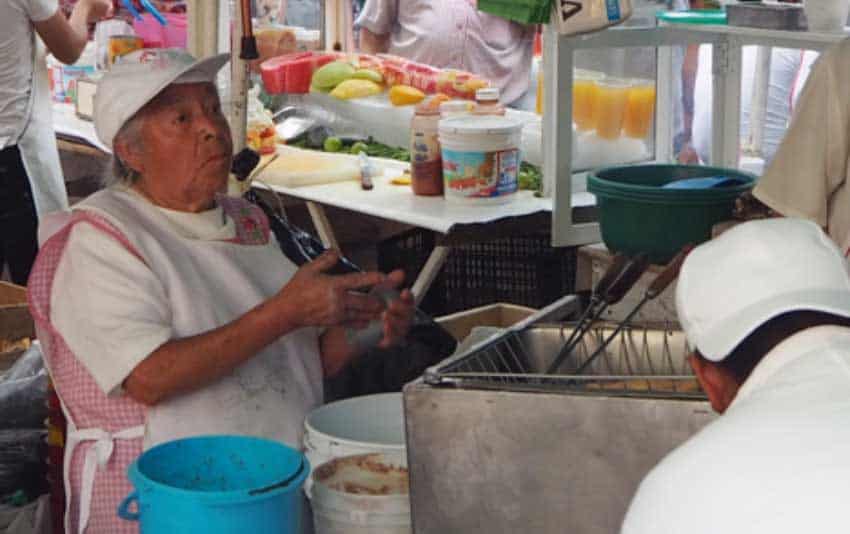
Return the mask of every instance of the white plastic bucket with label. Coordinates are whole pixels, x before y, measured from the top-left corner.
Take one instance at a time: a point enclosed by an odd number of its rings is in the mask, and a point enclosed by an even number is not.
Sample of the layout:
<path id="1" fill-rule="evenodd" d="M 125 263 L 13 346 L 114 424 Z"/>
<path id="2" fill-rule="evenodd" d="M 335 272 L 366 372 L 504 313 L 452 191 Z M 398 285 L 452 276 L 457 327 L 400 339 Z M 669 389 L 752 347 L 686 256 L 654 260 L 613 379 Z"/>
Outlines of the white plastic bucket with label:
<path id="1" fill-rule="evenodd" d="M 378 453 L 338 458 L 315 468 L 313 475 L 313 490 L 312 506 L 316 534 L 412 534 L 412 526 L 406 458 L 402 454 Z"/>
<path id="2" fill-rule="evenodd" d="M 445 197 L 449 202 L 477 205 L 499 204 L 511 201 L 518 190 L 518 174 L 521 161 L 520 152 L 522 133 L 522 123 L 514 119 L 494 115 L 470 116 L 441 119 L 439 127 L 439 136 L 442 152 Z"/>
<path id="3" fill-rule="evenodd" d="M 315 467 L 336 458 L 367 453 L 386 453 L 404 456 L 406 452 L 405 429 L 402 393 L 387 393 L 352 398 L 328 404 L 313 410 L 305 419 L 304 449 L 311 466 Z M 311 478 L 305 484 L 308 496 L 311 496 Z"/>

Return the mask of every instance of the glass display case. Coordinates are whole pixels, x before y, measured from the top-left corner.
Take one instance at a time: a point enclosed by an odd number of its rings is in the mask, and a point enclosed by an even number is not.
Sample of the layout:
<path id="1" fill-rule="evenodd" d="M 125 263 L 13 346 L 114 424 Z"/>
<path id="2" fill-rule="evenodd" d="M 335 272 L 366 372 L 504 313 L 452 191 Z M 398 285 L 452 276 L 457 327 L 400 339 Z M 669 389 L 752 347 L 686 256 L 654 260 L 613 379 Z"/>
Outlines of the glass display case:
<path id="1" fill-rule="evenodd" d="M 766 121 L 771 82 L 770 68 L 771 50 L 820 51 L 845 38 L 846 34 L 779 31 L 727 26 L 670 24 L 654 27 L 619 27 L 592 34 L 568 37 L 558 35 L 547 25 L 544 36 L 544 96 L 542 121 L 544 194 L 553 198 L 553 246 L 574 246 L 597 242 L 600 238 L 598 223 L 575 222 L 573 214 L 573 193 L 586 192 L 586 170 L 602 166 L 648 162 L 674 162 L 674 139 L 682 127 L 681 109 L 675 109 L 681 100 L 681 56 L 676 60 L 676 51 L 688 45 L 712 45 L 700 54 L 710 59 L 710 102 L 702 102 L 704 118 L 710 126 L 704 130 L 705 164 L 760 172 L 763 159 L 767 123 L 772 127 L 771 140 L 781 137 L 783 125 Z M 742 131 L 742 107 L 748 127 Z M 653 56 L 654 62 L 636 60 Z M 750 54 L 744 74 L 745 55 Z M 593 70 L 582 68 L 589 65 L 597 65 Z M 648 70 L 655 78 L 645 79 Z M 742 93 L 742 80 L 748 83 Z M 650 54 L 636 51 L 650 49 Z"/>

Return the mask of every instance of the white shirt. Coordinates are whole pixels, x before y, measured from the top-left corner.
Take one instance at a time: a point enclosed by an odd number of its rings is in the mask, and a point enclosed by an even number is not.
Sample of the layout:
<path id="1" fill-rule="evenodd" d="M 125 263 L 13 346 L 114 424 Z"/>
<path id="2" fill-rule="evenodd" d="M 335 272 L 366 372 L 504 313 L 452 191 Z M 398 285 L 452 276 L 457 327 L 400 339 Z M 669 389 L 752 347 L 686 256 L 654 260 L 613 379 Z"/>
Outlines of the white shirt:
<path id="1" fill-rule="evenodd" d="M 816 53 L 807 54 L 802 50 L 774 48 L 771 55 L 771 59 L 762 144 L 762 154 L 767 164 L 771 161 L 787 129 L 795 99 L 804 85 L 808 75 L 808 69 L 804 69 L 805 57 L 816 57 Z M 699 63 L 695 85 L 693 131 L 693 145 L 701 160 L 705 162 L 709 161 L 712 143 L 711 121 L 713 108 L 712 67 L 712 45 L 702 45 L 699 52 Z M 750 119 L 750 110 L 754 88 L 755 70 L 757 47 L 747 46 L 742 48 L 741 117 L 740 126 L 742 141 L 751 134 Z"/>
<path id="2" fill-rule="evenodd" d="M 33 74 L 33 66 L 32 62 L 35 32 L 32 23 L 47 20 L 58 11 L 58 0 L 3 0 L 0 4 L 0 149 L 15 144 L 23 129 L 25 124 Z"/>
<path id="3" fill-rule="evenodd" d="M 169 309 L 162 285 L 151 270 L 112 237 L 88 224 L 78 224 L 73 228 L 56 272 L 51 297 L 51 321 L 105 394 L 119 394 L 123 382 L 138 364 L 172 337 Z M 232 219 L 224 217 L 223 209 L 217 208 L 196 214 L 158 208 L 168 219 L 177 233 L 190 239 L 223 240 L 235 237 L 236 231 Z M 96 309 L 111 310 L 111 313 L 93 313 Z"/>
<path id="4" fill-rule="evenodd" d="M 453 68 L 467 71 L 487 79 L 501 89 L 502 102 L 509 104 L 522 97 L 529 87 L 533 53 L 534 26 L 527 26 L 478 11 L 473 0 L 367 0 L 356 24 L 378 35 L 390 35 L 389 53 L 440 68 Z"/>
<path id="5" fill-rule="evenodd" d="M 790 126 L 771 163 L 755 188 L 754 194 L 758 199 L 784 216 L 810 219 L 826 229 L 830 237 L 841 246 L 850 234 L 850 189 L 847 182 L 850 156 L 850 40 L 844 40 L 824 53 L 815 64 L 797 103 Z"/>
<path id="6" fill-rule="evenodd" d="M 850 329 L 828 326 L 806 330 L 784 341 L 762 360 L 742 387 L 726 413 L 666 457 L 642 482 L 624 521 L 621 534 L 724 534 L 731 533 L 764 534 L 834 533 L 847 531 L 847 507 L 850 500 L 850 335 Z"/>
<path id="7" fill-rule="evenodd" d="M 51 298 L 51 322 L 105 394 L 119 395 L 121 383 L 141 361 L 167 341 L 195 336 L 226 325 L 279 292 L 298 270 L 282 253 L 274 238 L 263 244 L 246 245 L 222 240 L 235 235 L 235 224 L 218 209 L 198 214 L 180 213 L 159 209 L 139 195 L 114 187 L 92 195 L 76 207 L 105 217 L 126 237 L 139 256 L 134 255 L 108 236 L 86 234 L 88 224 L 74 226 L 55 273 Z M 282 336 L 230 372 L 207 385 L 160 402 L 146 411 L 144 447 L 183 437 L 208 434 L 233 434 L 258 436 L 300 446 L 305 416 L 322 402 L 322 376 L 318 331 L 314 328 L 300 328 Z"/>

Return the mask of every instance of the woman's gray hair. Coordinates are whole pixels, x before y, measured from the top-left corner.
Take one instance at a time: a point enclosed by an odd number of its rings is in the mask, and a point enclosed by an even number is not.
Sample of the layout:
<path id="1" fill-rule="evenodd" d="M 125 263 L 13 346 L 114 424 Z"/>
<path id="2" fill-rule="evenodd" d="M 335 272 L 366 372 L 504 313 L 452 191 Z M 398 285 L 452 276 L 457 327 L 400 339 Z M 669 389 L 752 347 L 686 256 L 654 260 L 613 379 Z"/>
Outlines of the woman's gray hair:
<path id="1" fill-rule="evenodd" d="M 134 184 L 141 176 L 139 172 L 128 165 L 123 161 L 113 152 L 109 168 L 103 177 L 103 186 L 108 188 L 114 186 L 129 186 Z M 126 142 L 138 146 L 143 143 L 141 128 L 142 118 L 138 113 L 125 123 L 119 130 L 114 138 L 113 147 L 120 141 Z"/>

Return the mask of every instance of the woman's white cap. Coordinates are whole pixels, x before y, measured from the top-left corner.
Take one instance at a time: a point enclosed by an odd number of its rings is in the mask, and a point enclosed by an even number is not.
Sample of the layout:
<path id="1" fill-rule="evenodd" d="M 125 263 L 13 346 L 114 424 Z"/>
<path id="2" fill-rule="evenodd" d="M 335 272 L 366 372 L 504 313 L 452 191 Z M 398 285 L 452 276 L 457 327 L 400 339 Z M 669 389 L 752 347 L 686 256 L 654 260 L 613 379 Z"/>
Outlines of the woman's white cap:
<path id="1" fill-rule="evenodd" d="M 198 60 L 184 50 L 176 49 L 144 49 L 122 56 L 100 80 L 94 99 L 94 123 L 97 134 L 103 143 L 112 149 L 114 137 L 123 125 L 137 112 L 170 84 L 214 82 L 218 72 L 229 60 L 229 54 L 221 54 Z"/>
<path id="2" fill-rule="evenodd" d="M 722 361 L 756 329 L 771 319 L 791 311 L 818 311 L 850 318 L 850 272 L 847 262 L 831 239 L 814 223 L 802 219 L 778 218 L 741 224 L 691 252 L 682 267 L 676 290 L 676 304 L 679 320 L 691 345 L 710 361 Z"/>

